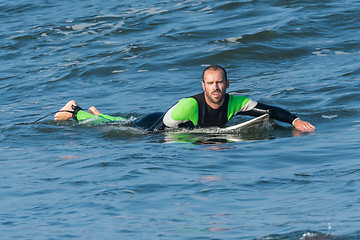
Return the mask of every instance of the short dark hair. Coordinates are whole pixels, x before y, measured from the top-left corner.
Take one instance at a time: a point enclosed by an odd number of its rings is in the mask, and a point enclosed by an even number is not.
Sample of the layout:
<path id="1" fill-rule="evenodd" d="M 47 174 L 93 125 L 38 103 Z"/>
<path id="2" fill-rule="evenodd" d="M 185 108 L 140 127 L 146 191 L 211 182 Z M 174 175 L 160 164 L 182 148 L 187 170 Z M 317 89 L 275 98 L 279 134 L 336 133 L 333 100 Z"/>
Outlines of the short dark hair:
<path id="1" fill-rule="evenodd" d="M 204 75 L 207 70 L 217 71 L 218 70 L 222 70 L 224 74 L 225 78 L 225 81 L 227 81 L 227 74 L 226 70 L 222 67 L 218 65 L 212 65 L 207 67 L 206 67 L 203 72 L 202 77 L 203 82 L 204 80 Z"/>

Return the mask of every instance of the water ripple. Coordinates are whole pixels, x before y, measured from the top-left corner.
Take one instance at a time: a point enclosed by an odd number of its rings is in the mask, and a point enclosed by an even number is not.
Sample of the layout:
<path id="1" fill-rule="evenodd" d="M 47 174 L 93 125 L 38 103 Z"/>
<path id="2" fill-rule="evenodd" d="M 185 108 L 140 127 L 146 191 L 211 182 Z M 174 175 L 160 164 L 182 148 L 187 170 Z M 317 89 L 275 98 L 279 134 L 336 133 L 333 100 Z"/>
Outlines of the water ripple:
<path id="1" fill-rule="evenodd" d="M 357 0 L 313 2 L 299 0 L 285 1 L 134 1 L 122 3 L 116 0 L 102 1 L 72 1 L 59 3 L 51 0 L 36 0 L 27 2 L 0 2 L 1 29 L 0 34 L 2 64 L 0 68 L 1 123 L 0 136 L 1 191 L 2 211 L 0 215 L 3 238 L 89 238 L 100 239 L 106 236 L 114 238 L 221 239 L 358 239 L 358 199 L 359 166 L 358 162 L 360 85 L 359 44 L 359 4 Z M 197 133 L 180 131 L 151 134 L 119 124 L 110 125 L 80 124 L 74 121 L 62 123 L 54 122 L 51 117 L 33 125 L 26 124 L 58 109 L 74 97 L 83 108 L 95 105 L 105 113 L 136 118 L 155 111 L 164 111 L 181 98 L 201 91 L 201 73 L 204 67 L 214 63 L 225 66 L 230 80 L 229 91 L 264 103 L 282 107 L 315 124 L 317 128 L 316 134 L 299 134 L 289 125 L 271 121 L 266 127 L 224 135 L 209 132 Z M 235 118 L 233 122 L 241 122 L 244 118 Z"/>

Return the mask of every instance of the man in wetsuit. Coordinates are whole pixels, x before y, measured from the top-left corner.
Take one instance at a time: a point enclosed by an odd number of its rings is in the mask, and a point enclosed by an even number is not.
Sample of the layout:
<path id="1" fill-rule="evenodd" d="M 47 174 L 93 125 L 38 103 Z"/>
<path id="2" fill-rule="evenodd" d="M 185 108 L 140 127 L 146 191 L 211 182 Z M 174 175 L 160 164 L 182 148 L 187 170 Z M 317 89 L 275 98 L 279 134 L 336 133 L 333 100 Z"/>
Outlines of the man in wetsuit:
<path id="1" fill-rule="evenodd" d="M 268 113 L 271 118 L 291 124 L 298 130 L 305 132 L 311 132 L 315 131 L 315 127 L 308 122 L 302 120 L 284 109 L 256 102 L 246 97 L 227 94 L 226 90 L 229 86 L 229 81 L 225 69 L 217 65 L 213 65 L 206 68 L 203 73 L 203 77 L 202 86 L 204 91 L 202 93 L 182 99 L 172 107 L 163 115 L 156 113 L 145 117 L 134 123 L 141 127 L 145 127 L 151 131 L 162 130 L 166 128 L 187 127 L 185 128 L 211 127 L 215 126 L 222 127 L 233 117 L 239 114 L 255 116 L 259 116 Z M 122 119 L 121 117 L 113 117 L 108 115 L 102 114 L 94 107 L 89 108 L 87 113 L 77 106 L 76 102 L 72 100 L 65 105 L 55 116 L 55 120 L 66 120 L 72 117 L 80 121 L 90 119 L 95 117 L 107 121 L 118 121 Z"/>

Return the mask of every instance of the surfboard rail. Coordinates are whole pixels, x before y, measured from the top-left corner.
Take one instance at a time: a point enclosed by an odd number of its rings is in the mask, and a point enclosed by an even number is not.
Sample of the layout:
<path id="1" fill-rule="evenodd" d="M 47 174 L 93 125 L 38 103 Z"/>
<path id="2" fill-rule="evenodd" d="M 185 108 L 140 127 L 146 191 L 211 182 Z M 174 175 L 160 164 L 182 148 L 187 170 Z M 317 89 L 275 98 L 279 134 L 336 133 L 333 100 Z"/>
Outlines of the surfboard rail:
<path id="1" fill-rule="evenodd" d="M 260 116 L 249 120 L 235 125 L 223 128 L 221 130 L 225 132 L 236 130 L 253 124 L 264 120 L 269 117 L 269 114 L 264 114 Z"/>

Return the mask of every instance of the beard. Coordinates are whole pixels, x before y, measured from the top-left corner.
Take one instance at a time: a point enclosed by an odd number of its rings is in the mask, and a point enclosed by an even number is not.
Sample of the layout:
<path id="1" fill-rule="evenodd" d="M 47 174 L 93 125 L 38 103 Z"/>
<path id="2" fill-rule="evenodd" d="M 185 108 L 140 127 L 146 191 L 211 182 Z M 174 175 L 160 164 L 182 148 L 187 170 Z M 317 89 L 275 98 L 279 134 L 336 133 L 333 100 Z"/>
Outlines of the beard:
<path id="1" fill-rule="evenodd" d="M 209 100 L 213 103 L 215 104 L 219 104 L 220 103 L 224 100 L 225 96 L 225 92 L 219 91 L 214 91 L 210 93 L 206 92 L 205 93 L 208 99 Z M 220 94 L 217 97 L 212 94 Z"/>

